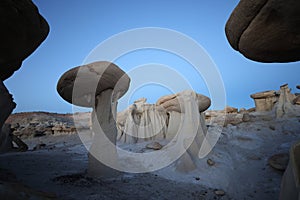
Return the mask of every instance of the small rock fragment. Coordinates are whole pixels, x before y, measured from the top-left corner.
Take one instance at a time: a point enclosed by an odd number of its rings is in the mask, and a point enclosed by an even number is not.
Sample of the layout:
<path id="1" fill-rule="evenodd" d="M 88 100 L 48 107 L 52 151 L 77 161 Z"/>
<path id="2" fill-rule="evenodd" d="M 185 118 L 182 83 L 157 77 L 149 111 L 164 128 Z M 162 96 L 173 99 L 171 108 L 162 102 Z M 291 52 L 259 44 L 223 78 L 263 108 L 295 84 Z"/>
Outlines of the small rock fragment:
<path id="1" fill-rule="evenodd" d="M 274 125 L 270 125 L 269 127 L 271 130 L 275 130 L 275 126 Z"/>
<path id="2" fill-rule="evenodd" d="M 284 171 L 286 168 L 288 164 L 289 158 L 289 154 L 287 153 L 278 153 L 280 154 L 275 154 L 271 156 L 268 160 L 269 165 L 273 168 L 277 170 Z"/>
<path id="3" fill-rule="evenodd" d="M 215 194 L 218 196 L 224 196 L 225 194 L 226 193 L 222 190 L 215 190 Z"/>
<path id="4" fill-rule="evenodd" d="M 208 158 L 207 163 L 210 167 L 211 166 L 215 165 L 215 162 L 213 160 L 209 159 Z"/>
<path id="5" fill-rule="evenodd" d="M 34 150 L 38 150 L 46 147 L 46 144 L 42 143 L 38 144 L 32 149 Z"/>
<path id="6" fill-rule="evenodd" d="M 146 148 L 155 150 L 159 150 L 163 147 L 160 143 L 156 142 L 153 142 L 148 144 L 147 143 Z"/>

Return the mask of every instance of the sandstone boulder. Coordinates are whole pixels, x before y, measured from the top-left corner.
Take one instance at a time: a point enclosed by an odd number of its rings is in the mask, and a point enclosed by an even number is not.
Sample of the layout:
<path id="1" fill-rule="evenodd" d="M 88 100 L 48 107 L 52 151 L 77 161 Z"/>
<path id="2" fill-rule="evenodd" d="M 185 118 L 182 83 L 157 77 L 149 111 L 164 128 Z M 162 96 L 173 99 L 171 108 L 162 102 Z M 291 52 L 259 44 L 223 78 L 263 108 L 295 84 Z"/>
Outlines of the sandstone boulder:
<path id="1" fill-rule="evenodd" d="M 246 57 L 253 60 L 263 62 L 288 62 L 300 60 L 300 0 L 255 0 L 251 1 L 245 0 L 241 0 L 232 13 L 225 26 L 225 30 L 227 38 L 231 46 L 236 50 L 240 52 Z"/>
<path id="2" fill-rule="evenodd" d="M 0 19 L 1 17 L 0 25 L 1 29 L 0 36 L 0 41 L 1 45 L 0 50 L 0 80 L 4 80 L 11 76 L 14 72 L 20 68 L 23 60 L 29 56 L 45 39 L 49 32 L 49 26 L 45 19 L 41 16 L 39 12 L 37 7 L 33 4 L 31 0 L 20 0 L 16 1 L 8 0 L 1 0 L 0 7 Z"/>
<path id="3" fill-rule="evenodd" d="M 286 153 L 278 153 L 280 154 L 275 154 L 271 156 L 268 160 L 268 164 L 273 168 L 280 171 L 284 171 L 286 168 L 288 164 L 289 159 L 289 155 Z"/>
<path id="4" fill-rule="evenodd" d="M 300 96 L 296 96 L 296 97 L 293 101 L 294 104 L 299 105 L 300 105 Z"/>

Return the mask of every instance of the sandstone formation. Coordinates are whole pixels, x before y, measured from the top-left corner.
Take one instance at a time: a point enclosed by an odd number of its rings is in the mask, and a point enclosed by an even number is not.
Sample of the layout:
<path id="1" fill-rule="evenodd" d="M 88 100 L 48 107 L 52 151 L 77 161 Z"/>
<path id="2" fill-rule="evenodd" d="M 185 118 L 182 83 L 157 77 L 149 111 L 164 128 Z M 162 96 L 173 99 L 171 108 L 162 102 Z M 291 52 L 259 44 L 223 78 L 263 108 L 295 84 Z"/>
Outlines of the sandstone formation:
<path id="1" fill-rule="evenodd" d="M 300 2 L 297 0 L 290 0 L 286 1 L 282 0 L 255 0 L 251 1 L 245 0 L 241 0 L 231 14 L 225 26 L 225 30 L 227 38 L 231 46 L 236 50 L 240 52 L 246 57 L 253 60 L 263 62 L 288 62 L 300 60 L 300 41 L 299 37 L 300 31 Z"/>
<path id="2" fill-rule="evenodd" d="M 299 141 L 292 145 L 292 146 L 289 153 L 289 157 L 290 157 L 288 165 L 286 170 L 282 179 L 280 195 L 279 199 L 282 200 L 290 199 L 291 200 L 298 200 L 300 197 L 300 186 L 299 188 L 300 182 L 300 157 L 299 159 L 300 151 L 300 141 Z"/>
<path id="3" fill-rule="evenodd" d="M 30 54 L 34 52 L 37 47 L 44 41 L 47 36 L 49 32 L 49 28 L 48 24 L 44 18 L 40 15 L 37 7 L 33 4 L 31 0 L 20 0 L 16 1 L 8 0 L 1 0 L 0 9 L 0 18 L 4 20 L 0 21 L 1 30 L 0 35 L 1 44 L 0 51 L 0 80 L 4 81 L 6 79 L 10 77 L 14 72 L 20 68 L 23 60 L 27 58 Z"/>
<path id="4" fill-rule="evenodd" d="M 180 101 L 181 97 L 184 92 L 175 94 L 163 96 L 157 100 L 156 104 L 148 104 L 145 97 L 137 100 L 125 110 L 118 113 L 117 123 L 119 130 L 118 138 L 121 142 L 130 143 L 136 143 L 140 141 L 144 141 L 158 139 L 171 139 L 175 137 L 178 131 L 182 115 L 185 113 L 184 103 Z M 196 103 L 200 114 L 207 109 L 210 105 L 210 99 L 203 95 L 195 93 L 196 97 Z"/>
<path id="5" fill-rule="evenodd" d="M 225 110 L 226 113 L 237 113 L 238 111 L 238 109 L 233 107 L 227 106 L 226 106 L 224 110 Z"/>
<path id="6" fill-rule="evenodd" d="M 203 95 L 188 90 L 175 94 L 164 96 L 157 100 L 156 104 L 147 104 L 145 98 L 135 101 L 135 103 L 125 110 L 119 113 L 117 122 L 119 129 L 118 139 L 122 142 L 129 143 L 136 143 L 142 141 L 161 139 L 173 140 L 177 144 L 182 142 L 182 147 L 185 153 L 175 162 L 176 170 L 183 172 L 188 172 L 194 170 L 197 166 L 198 154 L 206 133 L 206 127 L 203 112 L 209 107 L 211 102 L 209 98 Z"/>
<path id="7" fill-rule="evenodd" d="M 249 96 L 254 99 L 255 103 L 255 107 L 256 111 L 260 112 L 261 111 L 271 111 L 273 109 L 274 105 L 277 101 L 278 97 L 276 94 L 276 91 L 272 90 L 268 91 L 267 91 L 256 93 Z"/>
<path id="8" fill-rule="evenodd" d="M 40 112 L 34 112 L 30 113 L 17 113 L 10 115 L 8 119 L 6 120 L 6 124 L 9 124 L 11 126 L 12 134 L 21 138 L 22 139 L 26 139 L 34 137 L 39 137 L 43 136 L 69 134 L 73 134 L 77 133 L 78 129 L 81 130 L 89 130 L 90 128 L 89 123 L 90 113 L 85 113 L 63 114 L 52 113 Z M 74 117 L 81 120 L 81 124 L 77 124 L 75 128 Z"/>
<path id="9" fill-rule="evenodd" d="M 290 89 L 287 84 L 283 84 L 285 85 L 280 86 L 280 90 L 279 93 L 280 93 L 278 101 L 275 106 L 275 113 L 277 118 L 284 117 L 291 117 L 298 116 L 300 115 L 300 111 L 298 106 L 297 105 L 293 105 L 292 100 L 295 97 L 290 93 Z"/>
<path id="10" fill-rule="evenodd" d="M 225 30 L 228 41 L 233 48 L 241 53 L 246 57 L 253 60 L 263 62 L 285 62 L 300 61 L 300 1 L 296 0 L 290 0 L 286 1 L 280 0 L 255 0 L 253 1 L 241 0 L 232 13 L 226 24 Z M 292 117 L 299 116 L 300 112 L 298 104 L 298 97 L 291 94 L 287 85 L 280 86 L 279 97 L 275 105 L 273 107 L 272 96 L 268 98 L 255 98 L 256 110 L 261 111 L 275 110 L 275 114 L 277 118 L 286 117 Z M 295 151 L 297 145 L 293 145 L 291 149 L 289 166 L 285 173 L 281 187 L 280 200 L 287 199 L 299 199 L 299 176 L 299 166 L 295 158 L 298 158 L 300 154 L 299 151 Z"/>
<path id="11" fill-rule="evenodd" d="M 293 101 L 293 104 L 300 105 L 300 95 L 299 95 L 298 96 L 297 95 Z"/>
<path id="12" fill-rule="evenodd" d="M 93 108 L 92 115 L 92 129 L 94 133 L 93 143 L 92 144 L 89 151 L 89 159 L 88 174 L 92 176 L 103 177 L 112 177 L 116 172 L 99 161 L 103 158 L 107 161 L 110 161 L 113 165 L 117 165 L 118 161 L 118 157 L 116 149 L 117 128 L 115 120 L 116 116 L 117 103 L 118 99 L 124 95 L 128 89 L 130 81 L 130 78 L 115 64 L 105 61 L 99 61 L 74 68 L 64 73 L 59 80 L 57 86 L 57 90 L 61 97 L 68 102 L 78 106 L 89 107 Z"/>
<path id="13" fill-rule="evenodd" d="M 48 24 L 45 20 L 39 13 L 37 7 L 29 0 L 22 0 L 16 1 L 6 0 L 2 0 L 0 4 L 0 16 L 1 20 L 0 23 L 1 29 L 0 36 L 1 40 L 0 55 L 0 108 L 1 112 L 0 117 L 0 130 L 1 130 L 7 117 L 11 114 L 16 105 L 13 101 L 12 95 L 8 91 L 3 83 L 3 81 L 10 77 L 13 73 L 21 67 L 22 61 L 28 57 L 45 39 L 49 32 L 49 28 Z M 10 139 L 3 136 L 9 137 L 9 134 L 0 132 L 0 136 L 2 140 L 8 141 Z M 2 150 L 8 148 L 0 146 Z"/>
<path id="14" fill-rule="evenodd" d="M 291 89 L 288 86 L 288 84 L 285 84 L 281 86 L 279 91 L 275 91 L 273 90 L 261 92 L 250 95 L 250 97 L 254 99 L 255 103 L 255 109 L 257 112 L 261 112 L 274 111 L 277 118 L 285 117 L 292 117 L 299 116 L 300 114 L 299 100 L 299 96 L 291 93 Z"/>
<path id="15" fill-rule="evenodd" d="M 278 153 L 280 154 L 275 154 L 271 156 L 268 160 L 268 164 L 273 168 L 280 171 L 285 171 L 286 168 L 288 164 L 289 159 L 289 155 L 286 153 Z"/>

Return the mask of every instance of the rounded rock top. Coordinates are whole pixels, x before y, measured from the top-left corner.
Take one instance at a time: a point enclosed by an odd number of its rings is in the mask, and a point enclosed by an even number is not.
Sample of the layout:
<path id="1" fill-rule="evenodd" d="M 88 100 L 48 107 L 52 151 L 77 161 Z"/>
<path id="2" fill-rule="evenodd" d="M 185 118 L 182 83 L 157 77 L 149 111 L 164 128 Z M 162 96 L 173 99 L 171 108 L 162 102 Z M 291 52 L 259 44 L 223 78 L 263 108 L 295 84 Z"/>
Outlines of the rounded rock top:
<path id="1" fill-rule="evenodd" d="M 156 104 L 157 106 L 161 106 L 168 111 L 173 111 L 181 113 L 184 113 L 184 108 L 181 104 L 179 100 L 180 96 L 186 95 L 184 94 L 187 93 L 189 94 L 189 91 L 182 91 L 182 92 L 175 94 L 174 94 L 163 96 L 157 100 Z M 203 112 L 208 109 L 211 104 L 211 101 L 209 97 L 207 97 L 204 95 L 193 92 L 196 98 L 198 105 L 199 109 L 198 107 L 200 113 Z"/>
<path id="2" fill-rule="evenodd" d="M 122 97 L 127 91 L 130 83 L 130 79 L 128 75 L 120 68 L 116 64 L 106 61 L 99 61 L 76 67 L 69 70 L 62 75 L 59 80 L 57 86 L 57 91 L 64 100 L 72 104 L 83 107 L 93 107 L 95 102 L 95 97 L 105 90 L 109 89 L 113 89 L 113 99 L 118 99 Z"/>
<path id="3" fill-rule="evenodd" d="M 264 98 L 271 97 L 276 95 L 276 91 L 274 90 L 268 90 L 270 91 L 265 91 L 257 93 L 250 95 L 251 98 L 255 99 L 259 99 Z"/>

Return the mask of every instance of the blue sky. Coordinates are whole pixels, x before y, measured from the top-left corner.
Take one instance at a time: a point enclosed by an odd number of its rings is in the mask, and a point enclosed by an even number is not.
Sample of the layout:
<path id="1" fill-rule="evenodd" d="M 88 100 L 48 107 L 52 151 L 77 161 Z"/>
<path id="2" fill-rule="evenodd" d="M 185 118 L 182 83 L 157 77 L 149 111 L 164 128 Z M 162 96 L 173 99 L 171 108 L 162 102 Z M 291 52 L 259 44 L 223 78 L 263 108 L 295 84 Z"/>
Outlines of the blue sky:
<path id="1" fill-rule="evenodd" d="M 300 62 L 267 64 L 255 62 L 247 59 L 231 48 L 225 37 L 224 27 L 229 16 L 239 0 L 213 0 L 209 1 L 197 0 L 193 1 L 159 0 L 112 0 L 108 1 L 96 0 L 33 0 L 50 25 L 50 32 L 48 37 L 40 47 L 29 57 L 23 63 L 23 67 L 9 79 L 4 82 L 14 97 L 17 107 L 13 112 L 38 111 L 44 111 L 64 113 L 72 111 L 72 105 L 63 100 L 56 91 L 56 84 L 61 75 L 69 69 L 82 64 L 87 55 L 100 43 L 114 35 L 127 30 L 146 27 L 158 27 L 170 29 L 180 32 L 194 39 L 208 52 L 218 68 L 222 77 L 226 91 L 228 105 L 240 108 L 242 107 L 249 108 L 254 106 L 254 101 L 250 98 L 250 94 L 261 91 L 273 89 L 277 90 L 283 83 L 288 83 L 294 93 L 298 90 L 294 87 L 299 84 Z M 172 54 L 155 50 L 141 50 L 124 55 L 115 61 L 124 71 L 129 71 L 137 66 L 149 63 L 160 63 L 180 72 L 195 87 L 197 92 L 210 96 L 203 80 L 194 78 L 194 73 L 188 70 L 188 63 Z M 158 97 L 169 92 L 166 88 L 153 84 L 137 89 L 131 100 L 144 96 L 152 103 L 156 101 Z"/>

